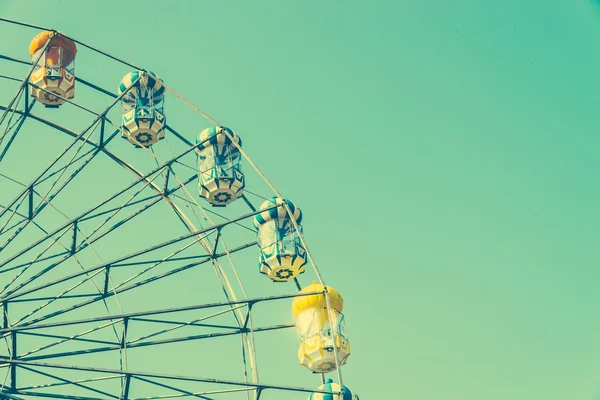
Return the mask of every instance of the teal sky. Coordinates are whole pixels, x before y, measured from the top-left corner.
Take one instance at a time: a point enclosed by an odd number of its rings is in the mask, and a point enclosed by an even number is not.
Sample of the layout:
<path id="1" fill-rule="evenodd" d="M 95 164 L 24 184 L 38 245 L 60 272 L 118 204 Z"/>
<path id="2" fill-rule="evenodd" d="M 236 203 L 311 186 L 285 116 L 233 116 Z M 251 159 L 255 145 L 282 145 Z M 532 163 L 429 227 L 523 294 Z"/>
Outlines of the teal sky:
<path id="1" fill-rule="evenodd" d="M 304 209 L 306 238 L 326 281 L 343 294 L 353 353 L 343 370 L 345 382 L 364 399 L 533 400 L 594 400 L 600 397 L 599 230 L 600 119 L 596 108 L 600 100 L 600 2 L 590 0 L 485 2 L 472 0 L 390 1 L 152 1 L 0 0 L 0 16 L 50 27 L 156 72 L 173 88 L 243 137 L 246 150 L 280 191 Z M 20 30 L 20 36 L 7 35 L 5 26 L 0 27 L 0 52 L 27 59 L 27 45 L 35 31 Z M 75 73 L 114 89 L 121 76 L 99 68 L 86 70 L 80 62 Z M 168 102 L 167 112 L 184 105 Z"/>

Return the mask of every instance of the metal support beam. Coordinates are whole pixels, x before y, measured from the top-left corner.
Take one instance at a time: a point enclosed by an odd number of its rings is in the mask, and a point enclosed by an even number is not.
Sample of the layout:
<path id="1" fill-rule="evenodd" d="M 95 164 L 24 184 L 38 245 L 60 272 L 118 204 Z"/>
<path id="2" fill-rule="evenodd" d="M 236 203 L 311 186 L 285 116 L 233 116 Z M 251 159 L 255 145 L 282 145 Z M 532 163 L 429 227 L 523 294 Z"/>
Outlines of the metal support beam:
<path id="1" fill-rule="evenodd" d="M 75 273 L 55 281 L 49 282 L 32 289 L 27 290 L 17 293 L 17 290 L 22 288 L 26 283 L 23 284 L 2 296 L 0 300 L 9 300 L 53 285 L 72 278 L 83 275 L 88 272 L 92 272 L 98 269 L 121 262 L 166 246 L 221 228 L 229 224 L 254 216 L 258 212 L 254 212 L 213 226 L 201 230 L 189 233 L 180 237 L 125 256 L 112 261 L 81 272 Z M 27 251 L 22 251 L 0 264 L 0 271 L 9 262 L 20 256 L 44 241 L 45 237 L 35 242 L 35 245 L 30 245 Z M 69 255 L 61 261 L 57 262 L 41 271 L 28 281 L 29 283 L 67 259 Z M 56 234 L 69 227 L 81 217 L 77 217 L 52 232 L 52 236 Z M 249 247 L 256 242 L 252 242 L 239 247 L 240 250 Z M 87 241 L 77 248 L 80 249 L 90 244 Z M 94 238 L 94 242 L 102 237 L 102 236 Z M 229 251 L 230 255 L 235 249 Z M 156 202 L 161 200 L 157 198 Z M 276 205 L 270 208 L 278 207 Z M 47 237 L 52 237 L 48 234 Z"/>
<path id="2" fill-rule="evenodd" d="M 114 199 L 123 193 L 132 188 L 141 182 L 147 182 L 152 177 L 163 170 L 165 166 L 177 160 L 187 154 L 195 150 L 197 146 L 189 148 L 165 163 L 156 167 L 148 173 L 141 176 L 133 182 L 127 185 L 127 186 L 111 196 L 67 223 L 56 229 L 52 232 L 28 246 L 23 250 L 9 258 L 0 264 L 0 269 L 4 266 L 18 257 L 64 229 L 72 224 L 74 220 L 80 219 L 96 210 L 106 203 Z M 0 216 L 15 203 L 19 197 L 16 197 L 4 211 L 0 211 Z M 34 179 L 34 183 L 30 184 L 27 188 L 34 186 L 37 181 Z M 206 139 L 203 143 L 210 139 Z M 49 166 L 45 169 L 48 170 Z"/>
<path id="3" fill-rule="evenodd" d="M 255 298 L 232 301 L 201 304 L 181 307 L 130 313 L 119 314 L 67 321 L 56 322 L 40 324 L 25 324 L 17 326 L 13 326 L 5 329 L 0 329 L 0 335 L 20 331 L 53 327 L 72 325 L 84 324 L 92 322 L 108 321 L 126 318 L 147 317 L 153 315 L 159 315 L 196 310 L 230 306 L 253 303 L 272 301 L 318 294 L 323 294 L 325 291 L 315 291 L 313 292 L 299 293 Z"/>
<path id="4" fill-rule="evenodd" d="M 136 377 L 138 380 L 152 384 L 161 387 L 176 391 L 185 394 L 185 395 L 203 399 L 208 400 L 214 400 L 214 399 L 198 394 L 181 389 L 170 385 L 165 385 L 167 384 L 157 382 L 147 379 L 139 377 Z"/>
<path id="5" fill-rule="evenodd" d="M 258 383 L 250 383 L 239 381 L 209 378 L 155 373 L 145 372 L 124 371 L 113 369 L 80 366 L 57 364 L 20 360 L 10 360 L 6 362 L 0 361 L 0 367 L 12 364 L 29 366 L 40 368 L 49 368 L 96 373 L 120 374 L 124 376 L 150 378 L 154 378 L 168 380 L 204 383 L 250 388 L 254 388 L 262 390 L 273 389 L 283 391 L 288 391 L 310 393 L 339 394 L 339 392 L 317 389 L 281 385 Z M 68 397 L 72 399 L 77 397 Z"/>
<path id="6" fill-rule="evenodd" d="M 18 134 L 26 119 L 30 114 L 31 110 L 36 102 L 34 100 L 29 107 L 28 97 L 26 93 L 24 97 L 25 99 L 25 103 L 24 112 L 19 113 L 20 117 L 19 121 L 7 143 L 0 154 L 0 162 L 4 158 L 8 150 L 15 139 L 17 134 Z M 10 128 L 9 124 L 7 124 L 5 134 Z M 4 136 L 4 134 L 1 140 L 0 138 L 0 145 Z"/>
<path id="7" fill-rule="evenodd" d="M 71 380 L 66 379 L 56 375 L 45 372 L 40 371 L 26 366 L 19 367 L 32 372 L 38 374 L 57 380 L 61 382 L 80 387 L 87 390 L 100 394 L 106 398 L 112 398 L 117 399 L 118 397 L 104 391 L 96 389 L 78 382 Z M 43 387 L 40 385 L 35 388 Z"/>

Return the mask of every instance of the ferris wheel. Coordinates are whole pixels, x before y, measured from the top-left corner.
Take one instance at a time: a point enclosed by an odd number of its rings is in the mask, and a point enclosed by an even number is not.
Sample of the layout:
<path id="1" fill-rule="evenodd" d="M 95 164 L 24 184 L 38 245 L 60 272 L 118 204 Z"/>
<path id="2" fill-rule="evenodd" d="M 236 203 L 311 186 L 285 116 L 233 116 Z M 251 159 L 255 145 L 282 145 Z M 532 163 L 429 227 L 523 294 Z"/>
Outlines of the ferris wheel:
<path id="1" fill-rule="evenodd" d="M 156 73 L 123 60 L 58 31 L 1 18 L 14 43 L 20 43 L 21 53 L 0 55 L 0 229 L 0 399 L 169 399 L 173 398 L 358 400 L 358 396 L 343 384 L 341 369 L 351 355 L 341 295 L 324 281 L 306 243 L 302 228 L 305 216 L 299 205 L 281 195 L 243 148 L 250 139 L 216 121 L 177 92 Z M 272 154 L 285 164 L 285 153 Z"/>

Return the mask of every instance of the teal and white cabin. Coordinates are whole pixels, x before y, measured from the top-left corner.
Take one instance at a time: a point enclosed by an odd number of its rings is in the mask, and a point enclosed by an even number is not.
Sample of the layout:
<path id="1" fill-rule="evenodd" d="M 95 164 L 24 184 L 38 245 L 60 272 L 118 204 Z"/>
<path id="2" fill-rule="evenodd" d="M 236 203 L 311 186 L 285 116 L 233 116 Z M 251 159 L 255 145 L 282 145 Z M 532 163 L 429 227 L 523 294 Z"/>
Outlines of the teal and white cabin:
<path id="1" fill-rule="evenodd" d="M 344 385 L 343 390 L 340 390 L 340 384 L 334 383 L 332 379 L 328 379 L 325 383 L 318 387 L 317 390 L 329 391 L 338 392 L 343 392 L 342 396 L 333 394 L 315 393 L 310 394 L 307 400 L 359 400 L 358 395 L 354 394 L 351 389 Z"/>
<path id="2" fill-rule="evenodd" d="M 164 94 L 165 88 L 161 79 L 154 72 L 137 70 L 128 73 L 121 81 L 118 87 L 118 94 L 122 95 L 122 137 L 137 147 L 149 147 L 156 143 L 164 138 L 165 115 L 164 110 Z"/>
<path id="3" fill-rule="evenodd" d="M 257 241 L 260 248 L 259 263 L 259 269 L 261 273 L 266 275 L 274 281 L 288 281 L 303 273 L 307 262 L 307 253 L 294 226 L 292 219 L 296 222 L 301 232 L 302 211 L 293 202 L 278 197 L 274 197 L 261 204 L 260 210 L 264 210 L 253 218 L 254 225 L 258 232 Z M 286 203 L 291 212 L 290 216 L 284 204 Z"/>
<path id="4" fill-rule="evenodd" d="M 245 179 L 242 168 L 240 149 L 242 145 L 241 138 L 229 128 L 222 126 L 215 126 L 203 130 L 196 140 L 197 148 L 197 157 L 199 176 L 199 195 L 214 206 L 225 206 L 242 196 L 245 185 Z"/>

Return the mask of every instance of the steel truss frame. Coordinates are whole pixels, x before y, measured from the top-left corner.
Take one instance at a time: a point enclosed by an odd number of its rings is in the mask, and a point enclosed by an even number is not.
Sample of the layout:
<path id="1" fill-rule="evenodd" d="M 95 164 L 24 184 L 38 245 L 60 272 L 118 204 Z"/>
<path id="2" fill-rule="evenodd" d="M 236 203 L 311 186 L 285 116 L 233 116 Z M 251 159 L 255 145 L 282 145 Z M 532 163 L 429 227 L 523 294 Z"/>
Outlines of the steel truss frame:
<path id="1" fill-rule="evenodd" d="M 9 368 L 10 382 L 0 386 L 0 398 L 19 400 L 21 396 L 73 399 L 111 398 L 129 400 L 132 385 L 149 384 L 172 390 L 171 394 L 144 398 L 151 399 L 185 397 L 212 399 L 214 395 L 241 391 L 258 400 L 265 390 L 275 390 L 312 393 L 335 393 L 313 389 L 260 383 L 255 358 L 254 333 L 291 328 L 293 323 L 254 327 L 252 323 L 252 312 L 257 304 L 294 298 L 300 294 L 238 299 L 219 263 L 219 259 L 256 245 L 254 240 L 229 249 L 218 251 L 224 229 L 231 224 L 239 225 L 259 212 L 246 196 L 241 197 L 250 210 L 245 215 L 198 229 L 174 201 L 189 184 L 197 181 L 198 173 L 193 173 L 173 183 L 174 166 L 202 144 L 193 144 L 169 124 L 164 128 L 186 146 L 185 150 L 144 173 L 105 147 L 120 133 L 120 129 L 108 130 L 108 125 L 115 126 L 106 116 L 125 94 L 118 95 L 78 76 L 76 82 L 110 98 L 110 105 L 100 112 L 89 109 L 70 99 L 64 101 L 94 115 L 92 122 L 79 133 L 32 113 L 36 102 L 28 97 L 29 78 L 35 63 L 0 54 L 0 59 L 31 67 L 24 79 L 0 75 L 0 79 L 20 82 L 18 91 L 7 105 L 0 104 L 0 164 L 26 122 L 31 120 L 71 137 L 71 143 L 29 184 L 15 182 L 23 187 L 19 194 L 0 209 L 0 252 L 7 249 L 30 224 L 42 232 L 40 238 L 6 258 L 0 258 L 0 303 L 3 315 L 0 337 L 8 346 L 8 356 L 0 356 L 0 369 Z M 242 353 L 249 357 L 249 369 L 244 355 L 244 369 L 253 375 L 244 382 L 195 377 L 87 367 L 45 362 L 50 360 L 95 353 L 118 351 L 126 357 L 126 349 L 238 335 L 242 343 Z M 227 301 L 182 307 L 53 322 L 52 318 L 146 285 L 205 263 L 211 263 L 222 284 Z M 159 203 L 166 203 L 190 233 L 130 254 L 47 282 L 37 283 L 40 278 L 66 262 L 76 259 L 82 251 Z M 133 175 L 134 180 L 122 189 L 54 229 L 47 231 L 35 219 L 69 184 L 81 172 L 100 154 Z M 115 287 L 110 288 L 111 271 L 131 266 L 145 266 L 143 272 Z M 20 338 L 28 336 L 52 339 L 53 343 L 22 353 L 18 352 Z M 48 384 L 19 386 L 19 371 L 26 371 L 54 380 Z M 76 386 L 90 393 L 87 397 L 35 391 L 42 388 L 61 387 L 66 385 Z M 121 380 L 121 394 L 109 393 L 90 386 L 91 382 L 110 379 Z M 156 337 L 189 326 L 213 329 L 214 332 L 157 339 Z M 101 274 L 105 284 L 96 292 L 70 294 L 77 288 Z M 223 388 L 193 392 L 178 386 L 178 382 L 193 382 L 218 385 Z M 167 256 L 141 260 L 136 258 L 179 243 L 184 246 Z M 10 317 L 11 304 L 29 303 L 33 304 L 43 303 L 15 319 Z M 82 332 L 70 336 L 46 332 L 50 328 L 78 325 L 85 327 Z M 104 329 L 121 330 L 114 340 L 91 339 L 86 335 Z M 53 347 L 66 342 L 81 342 L 91 346 L 85 349 L 47 352 Z M 36 297 L 36 293 L 72 281 L 72 286 L 55 296 Z M 153 327 L 149 334 L 133 338 L 128 336 L 132 325 L 145 324 Z M 220 310 L 192 320 L 176 319 L 188 310 Z M 230 312 L 236 319 L 237 325 L 210 323 L 213 318 Z M 76 43 L 133 68 L 143 69 L 74 39 Z M 44 315 L 44 308 L 60 300 L 68 300 L 75 303 Z M 89 377 L 77 380 L 61 377 L 62 370 L 80 371 Z M 205 252 L 196 256 L 179 255 L 185 248 L 199 244 Z M 159 265 L 167 267 L 161 273 L 148 277 L 140 276 Z M 81 225 L 97 224 L 90 234 L 84 234 Z M 18 281 L 22 273 L 42 267 L 28 278 Z M 7 22 L 39 29 L 44 28 L 0 18 L 0 22 Z M 56 167 L 75 149 L 75 154 L 63 167 Z M 7 283 L 3 277 L 16 272 L 18 276 Z M 89 138 L 97 130 L 100 136 L 98 142 Z M 323 293 L 330 302 L 326 290 L 302 295 Z M 60 242 L 70 235 L 70 245 Z M 148 188 L 155 194 L 142 196 Z M 116 214 L 129 213 L 116 221 Z M 160 176 L 165 179 L 162 185 L 156 182 Z M 338 382 L 342 384 L 338 363 Z M 125 203 L 118 199 L 129 196 Z M 52 253 L 49 249 L 62 247 Z M 44 194 L 44 186 L 51 187 Z M 63 178 L 69 169 L 70 176 Z M 203 210 L 218 215 L 209 209 Z"/>

